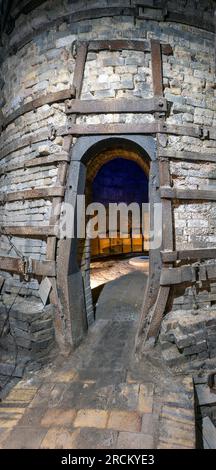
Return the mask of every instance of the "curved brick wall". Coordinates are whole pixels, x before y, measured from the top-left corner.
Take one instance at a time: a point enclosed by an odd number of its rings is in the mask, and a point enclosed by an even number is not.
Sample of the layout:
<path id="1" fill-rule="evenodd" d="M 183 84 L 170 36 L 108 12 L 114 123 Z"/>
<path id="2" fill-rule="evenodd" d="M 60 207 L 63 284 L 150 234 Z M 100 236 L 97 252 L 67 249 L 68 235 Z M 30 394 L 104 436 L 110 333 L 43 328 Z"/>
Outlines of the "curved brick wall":
<path id="1" fill-rule="evenodd" d="M 160 2 L 146 1 L 64 1 L 45 1 L 37 8 L 27 14 L 18 15 L 13 32 L 8 36 L 3 33 L 0 100 L 4 119 L 23 105 L 46 94 L 70 89 L 73 83 L 73 75 L 75 64 L 72 47 L 74 41 L 114 39 L 144 40 L 159 39 L 161 43 L 170 44 L 174 54 L 163 56 L 163 72 L 164 94 L 169 103 L 166 123 L 171 125 L 202 126 L 210 128 L 216 126 L 215 77 L 215 62 L 213 24 L 211 20 L 210 31 L 170 20 Z M 64 102 L 51 104 L 46 104 L 17 118 L 2 131 L 0 139 L 1 164 L 0 189 L 3 193 L 44 187 L 51 188 L 58 184 L 58 166 L 57 162 L 44 166 L 24 167 L 28 160 L 56 154 L 67 155 L 64 138 L 57 131 L 68 123 Z M 104 50 L 99 52 L 89 52 L 87 56 L 81 99 L 88 100 L 129 98 L 136 100 L 153 97 L 151 54 L 131 50 L 111 51 Z M 174 203 L 175 249 L 215 247 L 216 210 L 214 202 L 192 201 Z M 50 220 L 52 200 L 48 197 L 31 200 L 6 202 L 0 206 L 0 223 L 21 225 L 46 226 Z M 216 171 L 216 162 L 207 162 L 172 160 L 171 173 L 174 188 L 201 189 L 215 187 Z M 201 308 L 212 307 L 216 300 L 216 282 L 207 287 L 197 286 L 196 290 L 184 285 L 175 289 L 171 307 L 172 311 L 186 309 Z M 216 143 L 215 138 L 204 138 L 166 134 L 158 134 L 157 146 L 170 151 L 190 151 L 215 155 Z M 157 116 L 153 114 L 132 113 L 110 114 L 84 115 L 77 117 L 76 124 L 133 123 L 145 124 L 154 122 Z M 47 254 L 46 238 L 11 237 L 12 243 L 25 255 L 38 260 L 46 260 Z M 178 14 L 188 13 L 188 19 L 195 12 L 206 22 L 213 17 L 213 2 L 179 1 Z M 2 276 L 6 279 L 1 295 L 3 302 L 6 297 L 9 304 L 11 295 L 18 291 L 20 284 L 18 275 L 3 272 Z M 38 288 L 41 281 L 40 277 L 24 283 L 24 293 L 30 298 L 39 299 Z M 17 256 L 7 237 L 1 235 L 0 256 Z M 33 142 L 4 156 L 4 149 L 28 136 L 33 136 Z M 175 333 L 170 338 L 165 327 L 162 339 L 164 348 L 176 348 Z M 166 2 L 167 12 L 176 10 L 176 2 Z M 22 164 L 23 168 L 7 171 L 7 164 Z M 61 329 L 68 328 L 62 312 L 57 322 L 64 325 Z M 200 348 L 208 355 L 208 344 L 205 338 L 206 343 Z M 187 346 L 192 347 L 195 341 L 193 337 Z M 189 356 L 197 356 L 198 352 L 189 352 Z"/>

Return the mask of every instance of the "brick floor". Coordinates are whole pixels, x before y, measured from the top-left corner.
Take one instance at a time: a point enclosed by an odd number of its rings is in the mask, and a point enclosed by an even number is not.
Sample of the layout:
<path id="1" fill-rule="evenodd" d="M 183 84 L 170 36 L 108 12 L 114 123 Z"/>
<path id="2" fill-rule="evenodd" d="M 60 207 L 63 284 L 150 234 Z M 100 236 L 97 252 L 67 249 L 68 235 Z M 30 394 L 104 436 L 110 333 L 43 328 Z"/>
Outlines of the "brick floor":
<path id="1" fill-rule="evenodd" d="M 195 425 L 193 383 L 190 376 L 176 376 L 163 365 L 160 351 L 155 352 L 154 361 L 147 357 L 138 363 L 131 359 L 138 316 L 139 307 L 137 299 L 145 287 L 143 275 L 134 271 L 129 274 L 133 287 L 129 304 L 124 304 L 130 286 L 124 276 L 103 290 L 97 309 L 97 321 L 89 330 L 87 337 L 79 347 L 67 358 L 59 356 L 54 362 L 41 370 L 30 373 L 14 387 L 0 405 L 0 448 L 12 449 L 27 448 L 114 449 L 195 448 Z"/>

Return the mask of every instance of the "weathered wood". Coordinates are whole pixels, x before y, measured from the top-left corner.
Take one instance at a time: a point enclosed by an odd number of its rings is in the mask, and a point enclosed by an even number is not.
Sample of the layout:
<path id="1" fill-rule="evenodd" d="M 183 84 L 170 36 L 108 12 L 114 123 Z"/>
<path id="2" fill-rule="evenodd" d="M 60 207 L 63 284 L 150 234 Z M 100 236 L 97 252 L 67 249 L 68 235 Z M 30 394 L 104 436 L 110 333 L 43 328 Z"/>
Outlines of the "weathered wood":
<path id="1" fill-rule="evenodd" d="M 145 52 L 149 52 L 150 50 L 150 45 L 148 41 L 144 40 L 145 41 L 141 40 L 140 41 L 136 40 L 117 39 L 115 40 L 94 40 L 89 42 L 88 50 L 94 52 L 105 50 L 113 51 L 130 50 Z"/>
<path id="2" fill-rule="evenodd" d="M 160 42 L 157 40 L 151 40 L 151 61 L 152 73 L 153 91 L 155 96 L 162 96 L 163 94 L 163 85 L 162 68 L 162 64 L 161 49 Z"/>
<path id="3" fill-rule="evenodd" d="M 77 49 L 77 54 L 74 73 L 73 78 L 73 87 L 75 90 L 75 94 L 76 98 L 79 98 L 81 93 L 83 80 L 85 66 L 88 49 L 88 43 L 84 42 L 83 43 L 79 43 Z"/>
<path id="4" fill-rule="evenodd" d="M 69 160 L 69 156 L 64 154 L 65 153 L 59 154 L 61 153 L 57 154 L 51 154 L 47 156 L 41 157 L 37 157 L 30 160 L 24 161 L 24 162 L 4 164 L 5 165 L 0 166 L 0 175 L 3 174 L 20 169 L 24 168 L 24 169 L 33 167 L 50 165 L 62 162 L 68 162 Z"/>
<path id="5" fill-rule="evenodd" d="M 108 134 L 112 133 L 117 134 L 152 134 L 156 133 L 188 136 L 195 137 L 200 139 L 200 126 L 185 126 L 169 125 L 165 124 L 160 121 L 155 121 L 151 123 L 147 123 L 115 124 L 71 124 L 67 127 L 62 127 L 57 130 L 57 135 L 66 135 L 70 134 L 77 135 L 93 135 Z M 216 131 L 212 130 L 212 139 L 216 141 Z M 210 129 L 205 128 L 209 133 Z"/>
<path id="6" fill-rule="evenodd" d="M 163 286 L 167 286 L 180 284 L 186 282 L 194 282 L 196 281 L 195 272 L 191 266 L 182 266 L 184 267 L 174 268 L 162 268 L 160 279 L 160 285 Z"/>
<path id="7" fill-rule="evenodd" d="M 192 283 L 199 281 L 199 267 L 186 265 L 176 268 L 162 268 L 160 279 L 160 286 L 168 286 L 175 285 L 187 282 Z M 206 278 L 209 280 L 216 280 L 216 265 L 210 265 L 206 264 L 202 265 L 202 269 L 205 268 L 206 272 Z"/>
<path id="8" fill-rule="evenodd" d="M 180 125 L 168 124 L 164 122 L 163 123 L 159 123 L 159 128 L 158 132 L 167 134 L 180 135 L 189 136 L 201 139 L 202 140 L 211 139 L 215 140 L 216 138 L 216 132 L 214 128 L 210 128 L 196 125 L 189 125 L 191 126 L 184 125 Z"/>
<path id="9" fill-rule="evenodd" d="M 157 133 L 179 135 L 183 135 L 200 138 L 200 126 L 184 126 L 166 125 L 158 121 L 152 123 L 136 124 L 102 124 L 96 125 L 72 124 L 68 127 L 64 127 L 56 129 L 56 134 L 65 136 L 68 135 L 96 135 L 113 133 L 116 134 L 153 134 Z M 49 139 L 50 135 L 49 129 L 48 130 L 20 139 L 18 139 L 6 145 L 0 152 L 0 160 L 10 154 L 34 143 Z M 216 130 L 206 128 L 207 132 L 210 132 L 210 138 L 216 141 Z"/>
<path id="10" fill-rule="evenodd" d="M 23 259 L 17 258 L 0 256 L 0 266 L 2 271 L 5 271 L 19 274 L 23 275 L 26 273 L 25 270 L 25 264 Z M 55 262 L 53 261 L 40 261 L 33 259 L 31 261 L 31 272 L 28 273 L 31 274 L 39 276 L 55 276 L 56 272 Z"/>
<path id="11" fill-rule="evenodd" d="M 67 127 L 61 128 L 57 130 L 57 135 L 69 135 L 67 134 L 76 135 L 98 135 L 105 134 L 103 135 L 114 134 L 150 134 L 158 132 L 158 127 L 157 123 L 133 124 L 100 124 L 96 125 L 92 124 L 71 124 Z"/>
<path id="12" fill-rule="evenodd" d="M 15 111 L 8 116 L 3 119 L 2 126 L 4 128 L 6 127 L 15 120 L 19 117 L 40 107 L 41 107 L 46 104 L 50 104 L 60 102 L 75 96 L 75 90 L 73 86 L 72 85 L 71 89 L 68 89 L 57 92 L 47 94 L 40 97 L 25 104 L 20 107 Z"/>
<path id="13" fill-rule="evenodd" d="M 170 292 L 170 286 L 160 286 L 155 304 L 154 305 L 149 328 L 147 332 L 147 340 L 153 337 L 156 339 L 159 333 L 160 327 Z M 162 241 L 164 249 L 168 249 L 173 250 L 173 243 L 174 245 L 173 237 L 172 204 L 170 200 L 162 200 Z M 171 181 L 170 170 L 169 165 L 169 161 L 165 160 L 159 160 L 159 177 L 161 185 L 169 185 Z"/>
<path id="14" fill-rule="evenodd" d="M 174 241 L 173 240 L 173 223 L 172 206 L 172 202 L 169 200 L 164 200 L 166 199 L 162 200 L 162 229 L 163 245 L 164 249 L 168 250 L 172 250 L 173 248 Z M 169 166 L 169 161 L 161 160 L 160 159 L 159 163 L 160 185 L 166 185 L 166 186 L 170 185 L 171 181 L 170 171 Z"/>
<path id="15" fill-rule="evenodd" d="M 154 338 L 155 338 L 159 335 L 158 334 L 163 316 L 165 310 L 169 295 L 170 291 L 170 287 L 168 286 L 164 287 L 160 286 L 156 302 L 153 308 L 152 316 L 150 325 L 147 336 L 148 339 L 153 337 Z"/>
<path id="16" fill-rule="evenodd" d="M 0 204 L 4 204 L 7 202 L 18 201 L 28 199 L 46 199 L 46 198 L 62 196 L 64 195 L 64 187 L 60 186 L 56 186 L 52 187 L 43 187 L 39 188 L 20 191 L 16 191 L 9 193 L 0 193 Z"/>
<path id="17" fill-rule="evenodd" d="M 159 162 L 159 166 L 160 184 L 162 186 L 170 186 L 171 180 L 169 164 L 169 161 L 160 158 Z"/>
<path id="18" fill-rule="evenodd" d="M 196 249 L 189 249 L 173 251 L 161 251 L 161 255 L 163 263 L 169 263 L 174 262 L 178 260 L 182 260 L 203 259 L 212 259 L 216 258 L 216 249 L 212 248 L 203 248 L 199 249 L 195 248 Z"/>
<path id="19" fill-rule="evenodd" d="M 162 187 L 160 188 L 161 198 L 170 199 L 191 200 L 207 200 L 216 201 L 216 190 L 206 190 L 185 189 L 166 187 Z"/>
<path id="20" fill-rule="evenodd" d="M 71 100 L 66 102 L 66 113 L 69 114 L 73 113 L 80 114 L 87 114 L 120 113 L 128 113 L 132 112 L 141 113 L 152 113 L 158 111 L 158 112 L 167 110 L 167 105 L 166 100 L 162 97 L 158 97 L 156 98 L 143 99 L 137 100 L 121 99 L 99 100 Z"/>
<path id="21" fill-rule="evenodd" d="M 196 161 L 216 162 L 216 154 L 207 154 L 209 153 L 204 154 L 199 152 L 179 151 L 177 152 L 173 149 L 166 149 L 160 148 L 158 151 L 158 157 L 161 157 L 171 159 L 175 159 L 193 161 L 198 162 Z"/>
<path id="22" fill-rule="evenodd" d="M 116 40 L 94 40 L 89 42 L 88 51 L 97 52 L 103 50 L 117 51 L 126 50 L 131 50 L 143 52 L 150 52 L 151 50 L 150 42 L 146 40 L 130 40 L 118 39 Z M 161 48 L 164 55 L 170 55 L 174 52 L 170 44 L 161 44 Z"/>
<path id="23" fill-rule="evenodd" d="M 56 236 L 58 235 L 58 231 L 56 225 L 42 226 L 21 225 L 23 226 L 15 225 L 2 225 L 1 223 L 0 228 L 0 234 L 3 235 L 10 235 L 23 237 L 36 238 L 45 238 L 48 236 Z"/>

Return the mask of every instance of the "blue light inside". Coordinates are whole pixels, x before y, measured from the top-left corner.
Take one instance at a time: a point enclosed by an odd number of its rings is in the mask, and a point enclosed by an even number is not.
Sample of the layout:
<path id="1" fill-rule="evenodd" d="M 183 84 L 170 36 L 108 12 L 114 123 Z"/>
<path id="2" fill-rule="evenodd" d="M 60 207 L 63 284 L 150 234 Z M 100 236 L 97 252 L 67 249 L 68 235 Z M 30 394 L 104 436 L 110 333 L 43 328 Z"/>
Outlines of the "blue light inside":
<path id="1" fill-rule="evenodd" d="M 93 202 L 99 202 L 105 205 L 112 202 L 118 203 L 123 202 L 129 204 L 133 202 L 140 204 L 149 202 L 148 193 L 148 178 L 139 165 L 133 161 L 122 158 L 115 158 L 102 166 L 98 172 L 93 182 L 92 189 L 92 196 Z"/>

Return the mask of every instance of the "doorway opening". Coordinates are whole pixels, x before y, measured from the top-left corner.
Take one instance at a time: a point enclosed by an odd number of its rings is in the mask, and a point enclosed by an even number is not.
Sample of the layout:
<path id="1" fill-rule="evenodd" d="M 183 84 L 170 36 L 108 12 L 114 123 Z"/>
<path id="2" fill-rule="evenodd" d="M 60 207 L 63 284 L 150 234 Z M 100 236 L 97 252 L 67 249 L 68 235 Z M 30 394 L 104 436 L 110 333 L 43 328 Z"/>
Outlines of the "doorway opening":
<path id="1" fill-rule="evenodd" d="M 148 245 L 148 238 L 142 233 L 138 236 L 134 237 L 131 231 L 131 219 L 128 211 L 128 235 L 122 238 L 117 221 L 117 236 L 113 237 L 112 230 L 108 234 L 103 229 L 103 234 L 92 239 L 87 235 L 81 239 L 75 234 L 74 238 L 61 240 L 59 245 L 57 265 L 58 287 L 64 314 L 68 339 L 71 333 L 72 346 L 77 346 L 81 341 L 90 326 L 95 320 L 95 305 L 98 299 L 93 298 L 91 273 L 94 267 L 93 263 L 101 263 L 100 267 L 104 273 L 113 271 L 115 279 L 109 279 L 101 284 L 113 283 L 118 280 L 120 284 L 115 286 L 115 292 L 110 292 L 104 300 L 106 305 L 108 297 L 114 299 L 108 307 L 112 315 L 115 309 L 115 316 L 121 312 L 124 305 L 128 304 L 131 313 L 133 301 L 141 309 L 148 278 L 152 278 L 153 282 L 157 284 L 157 271 L 152 273 L 160 264 L 160 249 L 151 249 Z M 76 202 L 77 196 L 84 195 L 87 206 L 92 203 L 98 203 L 104 206 L 106 210 L 110 203 L 118 204 L 123 202 L 127 205 L 135 203 L 139 209 L 143 204 L 149 205 L 148 217 L 150 221 L 148 231 L 152 230 L 153 211 L 154 203 L 158 201 L 158 178 L 155 145 L 154 137 L 133 135 L 123 136 L 113 136 L 104 136 L 80 137 L 72 148 L 72 152 L 65 197 L 65 202 L 73 205 L 75 209 L 75 219 L 79 220 L 78 206 Z M 141 270 L 146 282 L 138 282 L 135 274 Z M 89 217 L 85 214 L 86 227 L 93 214 Z M 110 218 L 110 214 L 106 213 L 106 223 Z"/>
<path id="2" fill-rule="evenodd" d="M 106 284 L 136 271 L 147 274 L 148 272 L 148 263 L 149 247 L 147 226 L 144 234 L 143 230 L 142 209 L 147 209 L 149 200 L 148 181 L 148 176 L 141 166 L 134 160 L 129 159 L 130 154 L 127 151 L 127 158 L 122 157 L 121 150 L 119 150 L 119 157 L 116 150 L 114 153 L 115 157 L 102 165 L 98 170 L 92 182 L 92 187 L 90 189 L 92 196 L 92 202 L 101 204 L 105 207 L 106 213 L 106 232 L 105 237 L 98 236 L 91 240 L 90 285 L 91 283 L 93 305 L 96 313 L 97 302 L 102 290 Z M 109 209 L 112 204 L 120 205 L 124 203 L 127 208 L 134 208 L 136 203 L 140 214 L 139 221 L 140 225 L 135 236 L 133 232 L 133 212 L 128 209 L 128 233 L 121 234 L 120 217 L 117 220 L 117 232 L 113 238 L 110 232 L 110 213 Z M 111 158 L 113 152 L 109 152 Z M 90 178 L 87 184 L 91 184 Z"/>

